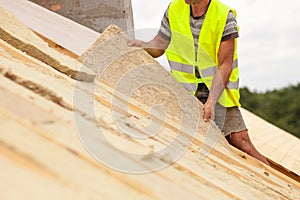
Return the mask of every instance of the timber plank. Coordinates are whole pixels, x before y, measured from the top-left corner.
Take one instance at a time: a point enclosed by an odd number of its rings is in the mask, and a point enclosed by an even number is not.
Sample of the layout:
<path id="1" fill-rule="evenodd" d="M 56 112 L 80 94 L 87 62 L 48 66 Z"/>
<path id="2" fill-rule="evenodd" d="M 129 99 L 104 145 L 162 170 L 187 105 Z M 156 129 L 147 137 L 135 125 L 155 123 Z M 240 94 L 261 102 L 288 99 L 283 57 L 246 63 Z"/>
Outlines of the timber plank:
<path id="1" fill-rule="evenodd" d="M 76 60 L 68 56 L 61 54 L 57 51 L 48 46 L 49 45 L 40 38 L 18 20 L 10 13 L 1 7 L 0 8 L 0 18 L 1 16 L 0 25 L 0 38 L 13 46 L 40 60 L 51 66 L 57 70 L 75 79 L 80 80 L 89 81 L 93 81 L 96 75 Z"/>
<path id="2" fill-rule="evenodd" d="M 28 170 L 24 167 L 20 167 L 16 160 L 17 159 L 23 159 L 21 158 L 14 158 L 11 152 L 5 152 L 5 150 L 0 147 L 1 151 L 0 156 L 0 164 L 2 169 L 0 173 L 1 177 L 0 187 L 1 189 L 0 198 L 4 200 L 22 199 L 26 200 L 39 199 L 72 199 L 76 200 L 83 199 L 83 195 L 82 195 L 76 190 L 65 187 L 65 185 L 55 180 L 42 176 L 35 171 Z"/>
<path id="3" fill-rule="evenodd" d="M 100 34 L 86 27 L 75 22 L 56 13 L 50 11 L 36 4 L 26 0 L 0 0 L 0 5 L 9 11 L 21 21 L 25 25 L 37 33 L 61 46 L 78 55 L 81 55 L 84 51 L 90 47 L 99 35 Z"/>
<path id="4" fill-rule="evenodd" d="M 37 32 L 33 32 L 37 35 L 46 42 L 47 42 L 50 47 L 54 49 L 63 54 L 70 56 L 71 58 L 78 59 L 78 55 L 65 48 L 60 45 L 59 45 L 56 43 Z"/>
<path id="5" fill-rule="evenodd" d="M 55 178 L 64 183 L 65 187 L 71 187 L 73 191 L 77 190 L 81 197 L 81 199 L 96 198 L 100 196 L 104 198 L 120 198 L 129 199 L 136 198 L 147 199 L 147 196 L 141 194 L 133 189 L 129 189 L 128 186 L 122 183 L 105 173 L 99 173 L 99 171 L 89 166 L 89 164 L 79 159 L 74 155 L 63 148 L 61 148 L 55 144 L 45 140 L 31 130 L 22 131 L 20 125 L 13 121 L 12 122 L 5 120 L 7 117 L 5 119 L 1 119 L 3 126 L 1 129 L 1 133 L 0 140 L 9 143 L 12 147 L 14 149 L 21 152 L 37 162 L 41 163 L 42 170 L 51 172 L 57 175 Z M 111 191 L 111 187 L 118 189 L 118 193 Z M 78 168 L 80 169 L 80 173 L 78 172 Z M 122 195 L 126 192 L 126 196 Z"/>

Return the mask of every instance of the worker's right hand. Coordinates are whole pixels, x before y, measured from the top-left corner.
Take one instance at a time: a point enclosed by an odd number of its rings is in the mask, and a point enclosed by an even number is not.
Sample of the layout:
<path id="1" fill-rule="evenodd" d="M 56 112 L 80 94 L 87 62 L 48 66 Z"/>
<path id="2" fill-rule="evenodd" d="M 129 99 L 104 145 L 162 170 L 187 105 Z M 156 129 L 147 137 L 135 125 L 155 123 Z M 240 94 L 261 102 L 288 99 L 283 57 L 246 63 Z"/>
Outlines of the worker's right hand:
<path id="1" fill-rule="evenodd" d="M 204 105 L 203 110 L 204 113 L 203 116 L 204 121 L 207 122 L 210 120 L 212 120 L 213 121 L 215 117 L 215 105 L 208 97 L 208 99 Z"/>
<path id="2" fill-rule="evenodd" d="M 128 42 L 128 46 L 130 46 L 141 47 L 141 48 L 145 47 L 145 43 L 146 44 L 144 41 L 138 40 L 132 40 Z"/>

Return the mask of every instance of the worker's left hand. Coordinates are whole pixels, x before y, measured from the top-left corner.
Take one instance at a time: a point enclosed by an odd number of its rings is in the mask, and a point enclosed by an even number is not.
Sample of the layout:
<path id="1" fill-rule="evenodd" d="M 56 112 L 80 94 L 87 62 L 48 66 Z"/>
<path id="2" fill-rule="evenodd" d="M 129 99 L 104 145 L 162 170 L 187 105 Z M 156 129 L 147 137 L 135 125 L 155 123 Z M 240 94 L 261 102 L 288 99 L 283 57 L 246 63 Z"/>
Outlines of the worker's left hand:
<path id="1" fill-rule="evenodd" d="M 205 122 L 208 122 L 210 120 L 214 120 L 215 116 L 215 104 L 211 101 L 208 99 L 204 105 L 203 109 L 204 113 L 203 118 Z"/>
<path id="2" fill-rule="evenodd" d="M 132 40 L 128 42 L 128 46 L 133 47 L 131 46 L 138 47 L 142 47 L 142 48 L 147 44 L 143 41 L 139 40 Z"/>

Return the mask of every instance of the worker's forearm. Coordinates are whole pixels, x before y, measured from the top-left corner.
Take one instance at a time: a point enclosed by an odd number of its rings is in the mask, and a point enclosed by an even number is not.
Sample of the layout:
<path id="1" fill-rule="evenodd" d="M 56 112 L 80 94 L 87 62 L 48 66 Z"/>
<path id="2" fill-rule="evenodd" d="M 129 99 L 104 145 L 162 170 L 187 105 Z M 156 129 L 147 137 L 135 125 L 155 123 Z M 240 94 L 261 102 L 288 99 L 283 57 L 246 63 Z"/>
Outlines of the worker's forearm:
<path id="1" fill-rule="evenodd" d="M 156 58 L 162 56 L 164 54 L 164 50 L 153 48 L 144 48 L 145 52 L 146 50 L 148 54 L 149 53 L 153 58 Z"/>
<path id="2" fill-rule="evenodd" d="M 216 74 L 214 76 L 213 82 L 210 90 L 210 94 L 208 98 L 208 101 L 214 105 L 216 104 L 224 89 L 227 85 L 232 71 L 232 67 L 234 51 L 234 39 L 230 39 L 223 42 L 221 42 L 219 49 L 218 57 L 219 61 L 219 66 L 218 66 Z"/>
<path id="3" fill-rule="evenodd" d="M 133 40 L 128 43 L 129 46 L 135 46 L 143 48 L 146 51 L 153 57 L 156 58 L 164 54 L 164 50 L 162 46 L 158 41 L 154 40 L 148 41 L 150 42 L 146 42 L 139 40 Z"/>
<path id="4" fill-rule="evenodd" d="M 232 68 L 228 66 L 227 67 L 225 63 L 224 65 L 220 65 L 214 77 L 210 91 L 210 93 L 208 99 L 212 103 L 215 105 L 225 88 L 228 83 L 230 75 L 231 75 L 232 69 Z"/>
<path id="5" fill-rule="evenodd" d="M 147 51 L 151 56 L 155 58 L 160 56 L 163 55 L 165 50 L 168 47 L 169 43 L 170 42 L 164 39 L 159 35 L 157 35 L 153 38 L 154 39 L 148 42 L 146 42 L 139 40 L 133 40 L 128 43 L 129 46 L 135 46 L 140 47 Z"/>
<path id="6" fill-rule="evenodd" d="M 167 47 L 165 43 L 161 41 L 161 39 L 157 36 L 152 40 L 150 41 L 145 43 L 143 46 L 143 47 L 152 57 L 156 58 L 164 54 L 165 51 L 164 51 Z"/>

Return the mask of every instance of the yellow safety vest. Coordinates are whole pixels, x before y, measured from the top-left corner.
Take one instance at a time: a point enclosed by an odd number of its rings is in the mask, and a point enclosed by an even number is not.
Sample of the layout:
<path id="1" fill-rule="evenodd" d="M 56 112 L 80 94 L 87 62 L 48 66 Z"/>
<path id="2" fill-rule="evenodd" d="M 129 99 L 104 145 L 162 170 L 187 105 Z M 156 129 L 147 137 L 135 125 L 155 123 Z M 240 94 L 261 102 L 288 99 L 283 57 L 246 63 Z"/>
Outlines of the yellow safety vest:
<path id="1" fill-rule="evenodd" d="M 236 15 L 235 11 L 217 0 L 212 0 L 207 11 L 203 25 L 200 32 L 198 44 L 198 51 L 196 57 L 193 37 L 190 26 L 190 5 L 186 4 L 184 0 L 173 0 L 169 6 L 168 15 L 171 32 L 171 39 L 169 47 L 166 51 L 166 55 L 169 61 L 171 69 L 171 73 L 174 78 L 183 85 L 183 87 L 193 94 L 195 94 L 199 82 L 204 82 L 209 89 L 211 88 L 213 78 L 218 66 L 218 53 L 228 14 L 230 10 Z M 239 100 L 240 96 L 239 89 L 239 79 L 237 49 L 237 39 L 235 39 L 235 45 L 233 65 L 233 70 L 229 79 L 229 82 L 220 97 L 218 102 L 225 107 L 240 106 Z M 201 78 L 200 81 L 195 75 L 195 66 L 198 66 Z"/>

